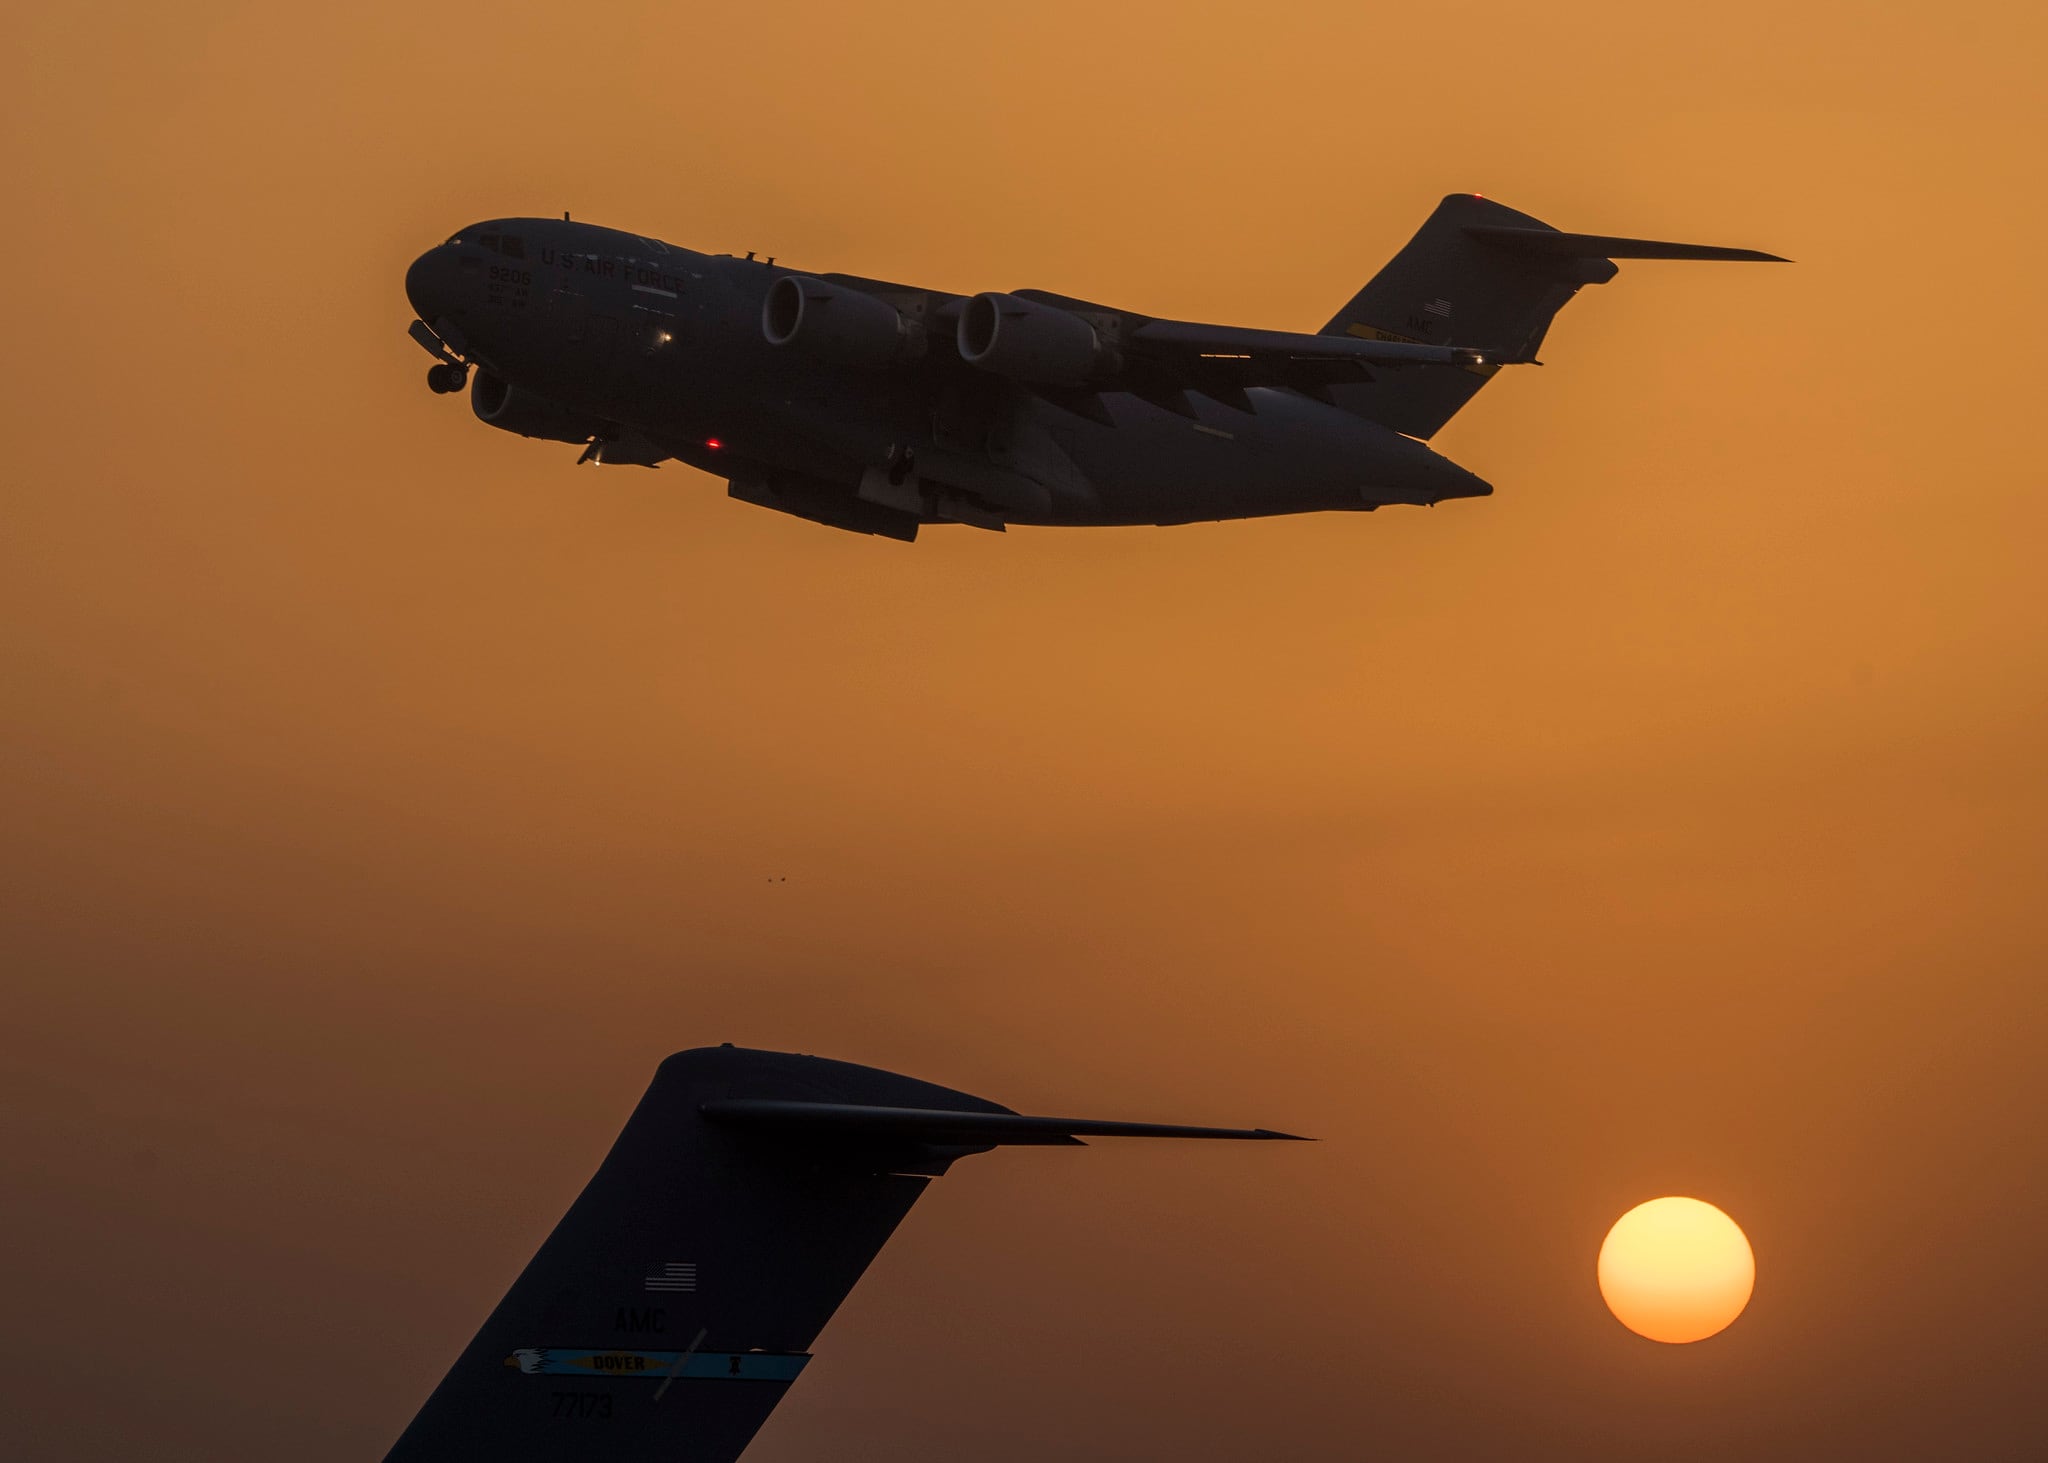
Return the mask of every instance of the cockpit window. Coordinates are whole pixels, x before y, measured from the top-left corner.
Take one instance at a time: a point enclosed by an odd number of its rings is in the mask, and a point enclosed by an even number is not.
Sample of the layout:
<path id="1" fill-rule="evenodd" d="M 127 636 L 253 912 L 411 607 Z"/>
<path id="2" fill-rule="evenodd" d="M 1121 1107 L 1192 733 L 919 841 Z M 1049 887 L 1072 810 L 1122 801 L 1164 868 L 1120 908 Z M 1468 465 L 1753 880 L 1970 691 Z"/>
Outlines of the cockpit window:
<path id="1" fill-rule="evenodd" d="M 482 232 L 471 236 L 477 244 L 490 251 L 500 253 L 507 257 L 522 260 L 526 258 L 522 236 L 492 232 Z M 462 242 L 462 235 L 449 242 Z"/>

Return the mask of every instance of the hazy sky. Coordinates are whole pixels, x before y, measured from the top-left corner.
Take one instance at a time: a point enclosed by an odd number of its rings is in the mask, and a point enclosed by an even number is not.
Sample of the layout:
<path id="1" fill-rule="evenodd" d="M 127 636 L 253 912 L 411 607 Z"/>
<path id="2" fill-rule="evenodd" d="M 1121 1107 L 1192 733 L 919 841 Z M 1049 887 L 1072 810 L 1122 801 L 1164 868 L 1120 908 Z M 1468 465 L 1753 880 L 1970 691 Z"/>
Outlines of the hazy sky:
<path id="1" fill-rule="evenodd" d="M 1117 1145 L 977 1157 L 935 1186 L 834 1323 L 749 1460 L 2000 1457 L 2038 1452 L 2043 1305 L 2048 598 L 2043 585 L 2043 17 L 2039 5 L 1730 4 L 347 6 L 10 6 L 0 21 L 0 164 L 13 269 L 0 380 L 0 1453 L 69 1461 L 377 1458 L 588 1174 L 664 1053 L 722 1039 L 888 1065 L 1031 1111 L 1281 1126 L 1325 1141 L 1254 1148 Z M 1160 314 L 1312 330 L 1453 190 L 1480 190 L 1565 228 L 1766 247 L 1796 266 L 1632 264 L 1562 314 L 1537 369 L 1508 372 L 1437 440 L 1498 494 L 1441 508 L 1162 529 L 930 531 L 912 548 L 746 508 L 691 471 L 573 468 L 575 451 L 493 432 L 426 387 L 400 280 L 412 256 L 474 218 L 563 210 L 682 243 L 967 290 L 1040 286 Z M 1671 1191 L 1713 1200 L 1747 1228 L 1759 1267 L 1749 1313 L 1709 1343 L 1661 1348 L 1616 1325 L 1593 1287 L 1599 1239 L 1629 1205 Z"/>

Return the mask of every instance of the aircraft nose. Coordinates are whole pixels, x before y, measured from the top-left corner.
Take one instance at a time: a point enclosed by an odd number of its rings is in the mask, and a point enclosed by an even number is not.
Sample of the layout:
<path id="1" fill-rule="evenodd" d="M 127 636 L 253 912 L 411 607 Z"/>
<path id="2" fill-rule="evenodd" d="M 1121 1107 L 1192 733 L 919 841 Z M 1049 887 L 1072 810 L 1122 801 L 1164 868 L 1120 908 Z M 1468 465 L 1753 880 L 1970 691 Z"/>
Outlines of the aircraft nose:
<path id="1" fill-rule="evenodd" d="M 416 259 L 407 270 L 404 283 L 405 293 L 418 318 L 431 324 L 437 317 L 448 314 L 455 291 L 453 286 L 456 267 L 451 246 L 442 245 L 428 250 Z"/>

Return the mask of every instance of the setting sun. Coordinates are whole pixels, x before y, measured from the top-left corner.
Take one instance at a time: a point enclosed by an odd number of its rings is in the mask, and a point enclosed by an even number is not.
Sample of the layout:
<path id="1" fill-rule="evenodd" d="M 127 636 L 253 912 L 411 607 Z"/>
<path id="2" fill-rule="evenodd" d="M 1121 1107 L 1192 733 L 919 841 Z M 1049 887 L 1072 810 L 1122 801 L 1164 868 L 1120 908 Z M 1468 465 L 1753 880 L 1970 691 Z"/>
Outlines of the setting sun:
<path id="1" fill-rule="evenodd" d="M 1610 1230 L 1600 1250 L 1597 1271 L 1600 1290 L 1611 1311 L 1628 1328 L 1652 1340 L 1671 1343 L 1695 1342 L 1722 1331 L 1742 1313 L 1752 1293 L 1756 1269 L 1750 1244 L 1734 1220 L 1713 1205 L 1692 1198 L 1664 1197 L 1641 1204 L 1624 1214 Z"/>

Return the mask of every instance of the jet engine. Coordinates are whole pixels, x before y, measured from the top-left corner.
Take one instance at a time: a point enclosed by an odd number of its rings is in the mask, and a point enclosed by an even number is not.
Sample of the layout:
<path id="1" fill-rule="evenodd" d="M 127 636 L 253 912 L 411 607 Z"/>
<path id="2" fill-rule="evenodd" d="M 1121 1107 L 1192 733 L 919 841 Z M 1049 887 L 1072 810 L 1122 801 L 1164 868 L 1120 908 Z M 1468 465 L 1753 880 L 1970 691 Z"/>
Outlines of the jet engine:
<path id="1" fill-rule="evenodd" d="M 785 274 L 771 285 L 762 309 L 762 332 L 771 345 L 791 346 L 818 358 L 850 366 L 881 367 L 917 359 L 925 352 L 926 340 L 923 325 L 874 295 L 811 277 Z"/>
<path id="2" fill-rule="evenodd" d="M 605 434 L 604 422 L 518 388 L 481 368 L 475 374 L 471 389 L 471 404 L 476 417 L 487 424 L 531 438 L 581 444 Z"/>
<path id="3" fill-rule="evenodd" d="M 1115 351 L 1104 345 L 1088 321 L 1068 310 L 1009 294 L 989 292 L 974 296 L 960 313 L 956 345 L 963 360 L 984 370 L 1036 385 L 1079 387 L 1114 373 L 1119 362 Z"/>

